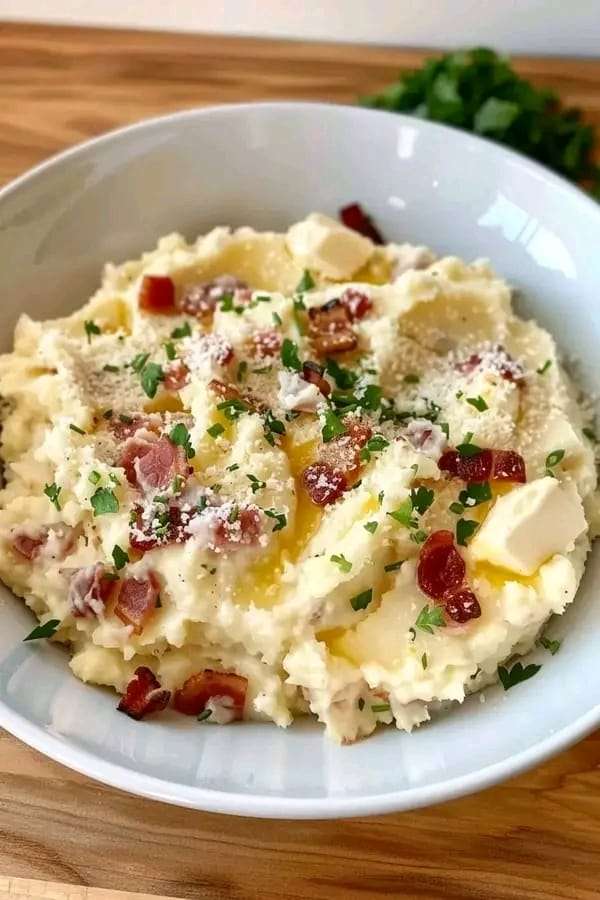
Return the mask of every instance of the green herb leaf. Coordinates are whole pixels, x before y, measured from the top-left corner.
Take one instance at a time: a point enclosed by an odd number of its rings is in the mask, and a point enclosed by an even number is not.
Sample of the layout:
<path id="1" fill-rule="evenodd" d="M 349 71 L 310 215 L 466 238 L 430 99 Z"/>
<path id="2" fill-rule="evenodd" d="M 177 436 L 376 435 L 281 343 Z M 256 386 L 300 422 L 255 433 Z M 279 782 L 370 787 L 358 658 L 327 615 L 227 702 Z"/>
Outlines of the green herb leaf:
<path id="1" fill-rule="evenodd" d="M 92 484 L 96 485 L 101 481 L 101 476 L 99 472 L 93 469 L 88 476 L 88 481 Z"/>
<path id="2" fill-rule="evenodd" d="M 92 335 L 99 335 L 101 332 L 101 330 L 96 324 L 93 320 L 86 320 L 84 323 L 84 327 L 88 342 L 90 345 Z"/>
<path id="3" fill-rule="evenodd" d="M 545 464 L 547 469 L 551 469 L 560 463 L 563 459 L 565 455 L 565 449 L 558 449 L 553 451 L 547 456 Z"/>
<path id="4" fill-rule="evenodd" d="M 285 367 L 297 371 L 302 371 L 302 364 L 298 355 L 298 347 L 293 341 L 288 338 L 285 338 L 282 344 L 280 353 L 282 362 Z"/>
<path id="5" fill-rule="evenodd" d="M 282 530 L 287 524 L 287 516 L 283 513 L 279 513 L 273 509 L 265 509 L 264 511 L 265 515 L 276 520 L 276 523 L 271 531 L 275 532 Z"/>
<path id="6" fill-rule="evenodd" d="M 583 434 L 592 442 L 595 443 L 599 442 L 597 436 L 594 430 L 590 427 L 585 426 L 582 430 Z"/>
<path id="7" fill-rule="evenodd" d="M 317 285 L 310 273 L 309 270 L 305 269 L 301 279 L 297 285 L 295 291 L 297 293 L 301 293 L 309 291 L 313 289 Z"/>
<path id="8" fill-rule="evenodd" d="M 54 482 L 50 484 L 45 484 L 44 493 L 50 500 L 54 505 L 57 511 L 61 511 L 61 506 L 59 500 L 59 496 L 62 489 L 58 485 Z"/>
<path id="9" fill-rule="evenodd" d="M 487 403 L 484 398 L 480 394 L 476 397 L 470 397 L 466 398 L 466 402 L 470 404 L 480 412 L 486 411 L 489 408 Z"/>
<path id="10" fill-rule="evenodd" d="M 247 477 L 251 485 L 251 489 L 253 494 L 262 489 L 266 488 L 266 482 L 259 480 L 256 476 L 252 474 L 248 474 Z"/>
<path id="11" fill-rule="evenodd" d="M 362 592 L 350 599 L 350 604 L 353 610 L 357 611 L 366 609 L 373 599 L 373 589 L 369 589 Z"/>
<path id="12" fill-rule="evenodd" d="M 428 660 L 427 653 L 423 652 L 421 659 L 421 662 L 423 670 L 426 670 L 428 666 Z"/>
<path id="13" fill-rule="evenodd" d="M 409 534 L 409 539 L 416 544 L 420 544 L 424 543 L 427 539 L 428 535 L 426 531 L 422 530 L 414 530 Z"/>
<path id="14" fill-rule="evenodd" d="M 420 380 L 420 376 L 414 373 L 407 373 L 403 379 L 404 383 L 409 384 L 417 384 Z"/>
<path id="15" fill-rule="evenodd" d="M 551 366 L 552 365 L 552 361 L 551 359 L 547 359 L 542 366 L 538 367 L 536 371 L 539 375 L 543 375 Z"/>
<path id="16" fill-rule="evenodd" d="M 191 327 L 189 321 L 186 320 L 183 325 L 177 327 L 172 331 L 170 336 L 174 339 L 182 339 L 191 336 L 192 332 Z"/>
<path id="17" fill-rule="evenodd" d="M 191 444 L 191 438 L 188 428 L 182 423 L 177 423 L 171 430 L 169 436 L 170 441 L 176 446 L 180 446 L 185 450 L 187 459 L 192 459 L 195 455 L 195 451 Z"/>
<path id="18" fill-rule="evenodd" d="M 114 564 L 116 569 L 119 570 L 125 567 L 126 564 L 130 562 L 129 554 L 121 548 L 118 544 L 115 544 L 112 551 L 112 555 Z"/>
<path id="19" fill-rule="evenodd" d="M 407 528 L 416 528 L 418 524 L 417 520 L 413 516 L 413 508 L 410 496 L 402 502 L 398 508 L 386 514 Z"/>
<path id="20" fill-rule="evenodd" d="M 346 434 L 346 429 L 341 420 L 333 410 L 329 409 L 325 413 L 325 422 L 322 428 L 322 437 L 324 442 L 330 442 L 333 438 Z"/>
<path id="21" fill-rule="evenodd" d="M 207 433 L 214 439 L 220 436 L 224 431 L 224 426 L 220 423 L 214 423 L 213 425 L 207 428 Z"/>
<path id="22" fill-rule="evenodd" d="M 99 516 L 105 514 L 116 513 L 119 509 L 119 503 L 117 498 L 113 491 L 107 488 L 98 488 L 90 499 L 91 504 L 94 511 L 94 516 Z"/>
<path id="23" fill-rule="evenodd" d="M 141 373 L 141 381 L 142 387 L 147 396 L 151 399 L 155 397 L 159 383 L 164 379 L 164 375 L 162 367 L 156 363 L 150 362 L 145 365 Z"/>
<path id="24" fill-rule="evenodd" d="M 87 433 L 82 429 L 74 424 L 70 423 L 69 426 L 70 430 L 80 435 L 84 435 Z"/>
<path id="25" fill-rule="evenodd" d="M 341 390 L 348 390 L 354 387 L 358 379 L 359 375 L 347 368 L 342 367 L 335 359 L 327 358 L 325 367 L 327 372 L 333 379 L 337 387 Z"/>
<path id="26" fill-rule="evenodd" d="M 202 722 L 208 720 L 212 714 L 212 710 L 210 709 L 203 709 L 197 716 L 197 720 L 198 722 Z"/>
<path id="27" fill-rule="evenodd" d="M 514 102 L 502 100 L 495 97 L 491 97 L 484 102 L 477 112 L 474 119 L 474 131 L 481 134 L 487 134 L 502 133 L 506 131 L 518 117 L 520 112 L 520 108 L 518 104 Z"/>
<path id="28" fill-rule="evenodd" d="M 352 562 L 346 559 L 343 554 L 335 554 L 330 557 L 330 561 L 337 565 L 343 573 L 349 573 L 352 568 Z"/>
<path id="29" fill-rule="evenodd" d="M 142 370 L 148 359 L 150 354 L 148 353 L 138 353 L 133 359 L 130 364 L 133 371 L 139 374 Z"/>
<path id="30" fill-rule="evenodd" d="M 521 662 L 516 662 L 510 670 L 503 666 L 498 666 L 498 674 L 504 690 L 506 691 L 518 684 L 527 680 L 535 675 L 541 669 L 542 665 L 530 664 L 524 667 Z"/>
<path id="31" fill-rule="evenodd" d="M 278 327 L 282 326 L 282 321 L 281 317 L 278 313 L 274 311 L 272 314 L 273 323 Z"/>
<path id="32" fill-rule="evenodd" d="M 416 489 L 411 489 L 410 496 L 412 508 L 422 516 L 434 501 L 434 491 L 421 486 Z"/>
<path id="33" fill-rule="evenodd" d="M 466 546 L 468 539 L 472 536 L 479 526 L 479 523 L 473 520 L 468 520 L 460 518 L 456 525 L 456 531 L 457 543 L 462 546 Z"/>
<path id="34" fill-rule="evenodd" d="M 103 367 L 103 371 L 114 373 L 119 372 L 119 367 L 115 365 L 107 364 L 106 363 Z"/>
<path id="35" fill-rule="evenodd" d="M 437 605 L 426 605 L 420 612 L 415 623 L 415 627 L 420 629 L 428 633 L 433 634 L 434 627 L 445 627 L 446 624 L 442 607 Z"/>
<path id="36" fill-rule="evenodd" d="M 379 713 L 388 712 L 392 709 L 389 703 L 381 703 L 377 704 L 371 704 L 371 711 L 374 713 Z"/>
<path id="37" fill-rule="evenodd" d="M 472 508 L 482 503 L 492 499 L 492 494 L 489 482 L 482 482 L 478 483 L 468 483 L 466 489 L 459 493 L 459 499 L 460 503 L 467 508 Z"/>
<path id="38" fill-rule="evenodd" d="M 372 534 L 376 531 L 378 526 L 378 522 L 376 521 L 370 521 L 366 523 L 365 523 L 363 527 L 367 531 Z"/>
<path id="39" fill-rule="evenodd" d="M 176 352 L 174 344 L 170 341 L 166 341 L 164 345 L 166 355 L 168 360 L 170 361 L 174 360 L 176 356 Z"/>
<path id="40" fill-rule="evenodd" d="M 455 514 L 460 515 L 464 512 L 464 506 L 460 503 L 454 502 L 449 505 L 449 510 Z"/>
<path id="41" fill-rule="evenodd" d="M 265 415 L 263 428 L 265 438 L 271 446 L 274 446 L 276 442 L 276 435 L 282 435 L 286 433 L 285 425 L 282 421 L 275 418 L 272 411 L 268 410 Z"/>
<path id="42" fill-rule="evenodd" d="M 238 398 L 230 398 L 217 404 L 217 409 L 223 412 L 226 418 L 231 421 L 236 421 L 242 414 L 250 411 L 250 407 L 248 403 Z"/>
<path id="43" fill-rule="evenodd" d="M 59 619 L 51 619 L 44 623 L 35 627 L 22 641 L 25 642 L 52 637 L 58 629 L 61 623 Z"/>
<path id="44" fill-rule="evenodd" d="M 248 366 L 247 361 L 243 360 L 239 363 L 237 370 L 236 377 L 238 382 L 243 382 L 247 374 Z"/>
<path id="45" fill-rule="evenodd" d="M 559 650 L 561 645 L 561 641 L 557 639 L 550 639 L 544 636 L 539 638 L 537 643 L 545 649 L 549 651 L 551 655 L 555 655 Z"/>
<path id="46" fill-rule="evenodd" d="M 469 457 L 479 454 L 481 452 L 481 448 L 475 444 L 470 443 L 474 433 L 470 432 L 465 436 L 463 443 L 457 445 L 456 449 L 462 456 Z"/>
<path id="47" fill-rule="evenodd" d="M 388 564 L 384 566 L 384 571 L 388 573 L 400 570 L 405 560 L 399 560 L 392 563 Z"/>

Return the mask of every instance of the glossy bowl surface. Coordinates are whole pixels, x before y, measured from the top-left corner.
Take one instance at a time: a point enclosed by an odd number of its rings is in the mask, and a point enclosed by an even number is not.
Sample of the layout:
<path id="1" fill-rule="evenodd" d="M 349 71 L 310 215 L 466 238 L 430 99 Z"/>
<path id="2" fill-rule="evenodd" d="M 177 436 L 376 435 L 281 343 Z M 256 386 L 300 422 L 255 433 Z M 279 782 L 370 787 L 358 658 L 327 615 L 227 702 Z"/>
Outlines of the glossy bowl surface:
<path id="1" fill-rule="evenodd" d="M 39 319 L 69 312 L 84 302 L 98 284 L 103 262 L 128 259 L 153 246 L 160 235 L 176 229 L 191 237 L 220 223 L 282 229 L 314 209 L 332 214 L 350 201 L 360 201 L 376 220 L 387 239 L 427 244 L 441 253 L 490 258 L 498 272 L 522 292 L 519 311 L 533 316 L 556 336 L 564 353 L 578 360 L 579 377 L 587 392 L 600 391 L 600 207 L 578 190 L 531 161 L 471 135 L 412 118 L 355 108 L 278 102 L 194 110 L 146 122 L 96 139 L 48 161 L 0 192 L 0 324 L 4 350 L 10 349 L 13 325 L 22 310 Z M 506 694 L 497 686 L 444 713 L 411 735 L 383 728 L 369 739 L 343 749 L 324 739 L 320 726 L 301 721 L 285 732 L 267 724 L 207 728 L 173 715 L 139 724 L 116 712 L 114 694 L 79 683 L 68 671 L 66 654 L 57 646 L 21 643 L 32 626 L 32 615 L 4 588 L 0 637 L 0 723 L 19 738 L 73 769 L 125 790 L 185 806 L 240 815 L 307 818 L 361 815 L 413 808 L 465 794 L 511 776 L 578 740 L 600 723 L 598 645 L 600 554 L 593 552 L 577 599 L 556 630 L 565 640 L 558 656 L 544 655 L 541 673 Z"/>

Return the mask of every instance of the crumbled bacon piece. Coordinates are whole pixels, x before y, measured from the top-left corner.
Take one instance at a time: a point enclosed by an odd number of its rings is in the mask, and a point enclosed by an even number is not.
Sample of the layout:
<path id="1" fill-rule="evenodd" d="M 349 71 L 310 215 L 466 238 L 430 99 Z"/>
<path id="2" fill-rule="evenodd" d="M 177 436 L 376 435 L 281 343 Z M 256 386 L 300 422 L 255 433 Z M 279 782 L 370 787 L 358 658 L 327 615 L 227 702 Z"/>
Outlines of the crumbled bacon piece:
<path id="1" fill-rule="evenodd" d="M 304 469 L 302 476 L 303 484 L 312 502 L 319 506 L 325 506 L 337 501 L 348 488 L 348 482 L 345 476 L 340 470 L 325 462 L 314 462 Z"/>
<path id="2" fill-rule="evenodd" d="M 353 330 L 348 309 L 338 299 L 334 299 L 319 307 L 311 307 L 308 312 L 308 332 L 316 351 L 322 355 L 334 354 L 354 350 L 357 345 L 357 337 Z"/>
<path id="3" fill-rule="evenodd" d="M 185 450 L 179 446 L 175 446 L 165 435 L 156 440 L 152 441 L 134 437 L 127 440 L 123 448 L 119 464 L 125 469 L 126 476 L 130 484 L 143 490 L 159 490 L 167 488 L 176 476 L 184 478 L 188 475 L 188 468 Z"/>
<path id="4" fill-rule="evenodd" d="M 234 549 L 241 546 L 250 546 L 256 543 L 261 533 L 262 529 L 260 514 L 258 508 L 250 506 L 240 508 L 236 511 L 231 508 L 226 516 L 216 518 L 213 527 L 212 549 L 219 551 Z M 230 514 L 235 511 L 235 515 Z"/>
<path id="5" fill-rule="evenodd" d="M 452 621 L 461 624 L 481 616 L 481 608 L 478 599 L 470 588 L 466 587 L 462 587 L 451 595 L 444 598 L 444 606 L 446 614 Z"/>
<path id="6" fill-rule="evenodd" d="M 186 364 L 181 360 L 174 360 L 167 368 L 164 374 L 163 387 L 168 391 L 177 391 L 182 389 L 188 382 L 190 373 Z"/>
<path id="7" fill-rule="evenodd" d="M 116 580 L 108 577 L 104 565 L 100 563 L 77 569 L 71 575 L 68 592 L 68 598 L 72 613 L 76 617 L 89 617 L 93 615 L 101 615 L 117 584 Z"/>
<path id="8" fill-rule="evenodd" d="M 118 441 L 124 441 L 128 438 L 134 436 L 138 431 L 143 430 L 158 434 L 161 424 L 160 416 L 152 415 L 147 416 L 141 415 L 128 416 L 113 415 L 108 421 L 108 427 Z"/>
<path id="9" fill-rule="evenodd" d="M 62 560 L 72 551 L 81 529 L 71 527 L 61 523 L 55 525 L 43 526 L 34 531 L 20 530 L 12 532 L 12 549 L 21 556 L 31 561 L 41 556 L 48 560 Z"/>
<path id="10" fill-rule="evenodd" d="M 454 537 L 451 531 L 439 530 L 431 534 L 421 548 L 417 570 L 417 579 L 420 589 L 429 597 L 439 600 L 452 593 L 463 584 L 466 570 L 465 562 L 454 545 Z"/>
<path id="11" fill-rule="evenodd" d="M 237 301 L 246 302 L 251 298 L 251 292 L 247 284 L 234 276 L 226 274 L 209 281 L 191 284 L 186 287 L 176 302 L 177 310 L 202 319 L 211 317 L 217 304 L 226 294 L 235 294 Z"/>
<path id="12" fill-rule="evenodd" d="M 341 209 L 339 214 L 342 222 L 346 227 L 351 229 L 370 239 L 374 243 L 380 245 L 384 243 L 383 237 L 370 218 L 358 203 L 353 203 Z"/>
<path id="13" fill-rule="evenodd" d="M 349 482 L 355 478 L 361 466 L 360 452 L 372 435 L 372 428 L 363 422 L 349 417 L 345 420 L 346 434 L 338 436 L 328 443 L 323 444 L 319 454 L 319 461 L 328 464 L 342 473 Z"/>
<path id="14" fill-rule="evenodd" d="M 183 542 L 189 538 L 190 534 L 186 526 L 195 514 L 191 512 L 187 514 L 186 522 L 182 522 L 182 513 L 180 508 L 173 504 L 166 507 L 157 505 L 152 511 L 150 520 L 145 521 L 142 507 L 137 505 L 134 509 L 134 521 L 130 531 L 130 543 L 131 547 L 143 553 L 158 547 L 172 543 Z"/>
<path id="15" fill-rule="evenodd" d="M 143 276 L 138 297 L 138 302 L 139 308 L 147 312 L 154 313 L 169 313 L 174 311 L 175 307 L 175 287 L 171 278 L 167 276 L 149 275 Z"/>
<path id="16" fill-rule="evenodd" d="M 181 688 L 174 693 L 173 704 L 176 709 L 183 714 L 197 716 L 209 708 L 214 717 L 217 707 L 221 707 L 221 712 L 229 711 L 229 715 L 224 716 L 223 721 L 243 720 L 248 682 L 246 678 L 233 673 L 216 671 L 207 669 L 189 677 Z"/>
<path id="17" fill-rule="evenodd" d="M 492 479 L 500 481 L 506 481 L 518 483 L 526 483 L 527 479 L 525 462 L 522 456 L 515 451 L 507 450 L 495 450 L 493 453 L 493 468 Z"/>
<path id="18" fill-rule="evenodd" d="M 455 364 L 455 369 L 463 374 L 470 375 L 479 368 L 495 373 L 505 380 L 520 384 L 524 379 L 524 371 L 522 366 L 499 344 L 485 346 L 479 351 L 472 354 L 466 359 Z"/>
<path id="19" fill-rule="evenodd" d="M 48 529 L 44 528 L 33 535 L 22 532 L 16 533 L 12 539 L 12 548 L 23 557 L 31 561 L 37 557 L 41 549 L 45 545 L 48 535 Z"/>
<path id="20" fill-rule="evenodd" d="M 252 350 L 254 354 L 260 358 L 271 358 L 277 356 L 281 350 L 282 340 L 281 334 L 274 330 L 267 330 L 255 333 L 251 338 Z"/>
<path id="21" fill-rule="evenodd" d="M 457 450 L 449 449 L 441 456 L 438 462 L 438 467 L 453 477 L 457 477 L 468 483 L 481 483 L 490 479 L 494 480 L 521 483 L 526 483 L 526 469 L 523 457 L 515 451 L 484 449 L 472 456 L 463 456 Z"/>
<path id="22" fill-rule="evenodd" d="M 309 360 L 303 363 L 302 374 L 302 378 L 307 382 L 315 385 L 324 396 L 328 396 L 331 392 L 331 386 L 324 376 L 324 368 L 315 362 Z"/>
<path id="23" fill-rule="evenodd" d="M 162 688 L 154 674 L 148 667 L 140 666 L 135 670 L 134 677 L 127 685 L 126 691 L 118 705 L 117 709 L 125 713 L 135 720 L 139 720 L 151 713 L 164 710 L 168 705 L 170 698 L 170 692 Z"/>
<path id="24" fill-rule="evenodd" d="M 352 322 L 353 321 L 359 320 L 369 313 L 373 305 L 371 298 L 365 292 L 352 288 L 347 288 L 340 297 L 340 302 L 346 309 Z"/>
<path id="25" fill-rule="evenodd" d="M 221 401 L 230 400 L 241 400 L 242 396 L 239 390 L 234 386 L 216 379 L 212 379 L 208 385 L 209 389 L 219 397 Z"/>
<path id="26" fill-rule="evenodd" d="M 125 624 L 133 627 L 133 632 L 139 635 L 155 611 L 159 597 L 160 585 L 155 575 L 151 572 L 148 577 L 143 579 L 127 578 L 118 583 L 118 592 L 114 610 L 115 615 Z"/>

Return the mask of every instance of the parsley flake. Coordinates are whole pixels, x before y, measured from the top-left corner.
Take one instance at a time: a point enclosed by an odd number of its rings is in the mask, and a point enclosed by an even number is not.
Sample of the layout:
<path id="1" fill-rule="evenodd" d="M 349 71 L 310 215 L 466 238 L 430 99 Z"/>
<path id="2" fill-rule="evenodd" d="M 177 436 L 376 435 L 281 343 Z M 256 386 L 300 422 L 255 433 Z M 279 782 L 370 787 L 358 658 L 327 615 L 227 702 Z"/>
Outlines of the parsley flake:
<path id="1" fill-rule="evenodd" d="M 377 704 L 371 704 L 371 711 L 375 713 L 379 713 L 388 712 L 392 709 L 389 703 L 381 703 Z"/>
<path id="2" fill-rule="evenodd" d="M 353 610 L 357 611 L 366 609 L 373 599 L 373 591 L 372 588 L 360 593 L 350 599 L 350 604 Z"/>
<path id="3" fill-rule="evenodd" d="M 466 402 L 470 404 L 480 412 L 487 411 L 485 410 L 489 409 L 487 402 L 480 394 L 476 397 L 470 397 L 466 398 Z"/>
<path id="4" fill-rule="evenodd" d="M 538 639 L 537 643 L 542 647 L 547 650 L 553 655 L 557 653 L 561 645 L 561 641 L 557 639 L 550 639 L 544 636 L 543 636 Z"/>
<path id="5" fill-rule="evenodd" d="M 112 551 L 112 555 L 114 564 L 116 569 L 119 570 L 123 568 L 130 560 L 128 553 L 121 548 L 118 544 L 115 544 Z"/>
<path id="6" fill-rule="evenodd" d="M 402 502 L 398 508 L 386 514 L 407 528 L 416 528 L 418 523 L 416 519 L 413 516 L 413 508 L 410 496 Z"/>
<path id="7" fill-rule="evenodd" d="M 492 499 L 492 494 L 489 482 L 468 483 L 466 489 L 460 492 L 459 497 L 459 501 L 464 507 L 471 508 L 488 501 Z"/>
<path id="8" fill-rule="evenodd" d="M 597 444 L 598 440 L 596 434 L 592 428 L 587 426 L 582 429 L 583 434 L 592 442 Z"/>
<path id="9" fill-rule="evenodd" d="M 150 355 L 149 353 L 138 353 L 133 359 L 130 364 L 133 371 L 139 374 L 142 370 L 148 359 Z"/>
<path id="10" fill-rule="evenodd" d="M 463 442 L 457 445 L 456 449 L 462 456 L 469 457 L 479 454 L 482 449 L 477 445 L 470 442 L 474 434 L 470 432 L 466 434 Z"/>
<path id="11" fill-rule="evenodd" d="M 551 359 L 547 359 L 543 364 L 543 365 L 536 369 L 537 374 L 542 375 L 550 368 L 552 364 L 552 360 Z"/>
<path id="12" fill-rule="evenodd" d="M 473 520 L 469 520 L 461 518 L 458 521 L 456 525 L 456 531 L 457 543 L 462 546 L 466 546 L 468 539 L 472 536 L 479 526 L 479 523 Z"/>
<path id="13" fill-rule="evenodd" d="M 94 510 L 94 517 L 105 514 L 116 513 L 119 509 L 119 502 L 113 491 L 107 488 L 98 488 L 90 499 L 91 504 Z"/>
<path id="14" fill-rule="evenodd" d="M 272 314 L 273 324 L 279 327 L 282 325 L 282 321 L 281 317 L 278 313 L 274 311 Z"/>
<path id="15" fill-rule="evenodd" d="M 191 336 L 192 333 L 190 323 L 186 320 L 183 325 L 176 327 L 171 333 L 170 337 L 174 339 L 180 339 Z"/>
<path id="16" fill-rule="evenodd" d="M 266 482 L 259 479 L 253 474 L 248 474 L 247 477 L 250 482 L 251 488 L 253 494 L 262 489 L 266 488 Z"/>
<path id="17" fill-rule="evenodd" d="M 384 571 L 388 573 L 400 570 L 405 560 L 399 560 L 392 563 L 388 564 L 384 566 Z"/>
<path id="18" fill-rule="evenodd" d="M 243 382 L 247 374 L 248 366 L 247 360 L 242 360 L 239 364 L 237 369 L 236 378 L 239 383 Z"/>
<path id="19" fill-rule="evenodd" d="M 542 667 L 541 665 L 531 664 L 524 667 L 521 662 L 516 662 L 510 670 L 503 666 L 498 666 L 498 674 L 504 690 L 507 691 L 514 686 L 527 680 L 535 675 Z"/>
<path id="20" fill-rule="evenodd" d="M 464 507 L 461 503 L 457 502 L 453 502 L 448 506 L 449 511 L 455 514 L 460 515 L 464 512 Z"/>
<path id="21" fill-rule="evenodd" d="M 214 439 L 218 438 L 225 431 L 224 426 L 220 423 L 215 423 L 206 429 L 207 433 Z"/>
<path id="22" fill-rule="evenodd" d="M 92 335 L 97 335 L 101 334 L 101 330 L 96 323 L 92 320 L 86 320 L 84 323 L 85 332 L 87 336 L 88 344 L 91 344 L 91 339 Z"/>
<path id="23" fill-rule="evenodd" d="M 118 372 L 119 371 L 119 367 L 115 365 L 109 364 L 105 364 L 103 367 L 103 371 L 114 373 Z"/>
<path id="24" fill-rule="evenodd" d="M 556 477 L 552 469 L 562 461 L 565 455 L 565 449 L 557 449 L 548 454 L 545 464 L 546 468 L 546 475 L 552 477 Z"/>
<path id="25" fill-rule="evenodd" d="M 176 356 L 176 352 L 174 344 L 170 341 L 166 341 L 164 345 L 165 352 L 168 360 L 173 361 Z"/>
<path id="26" fill-rule="evenodd" d="M 202 722 L 208 720 L 212 714 L 212 710 L 210 709 L 203 709 L 197 716 L 197 720 L 198 722 Z"/>
<path id="27" fill-rule="evenodd" d="M 176 446 L 182 447 L 185 451 L 187 459 L 192 459 L 195 455 L 195 451 L 191 444 L 191 438 L 188 428 L 182 423 L 177 423 L 172 429 L 169 435 L 170 441 Z"/>
<path id="28" fill-rule="evenodd" d="M 162 367 L 158 363 L 150 362 L 145 365 L 141 372 L 141 384 L 144 391 L 149 398 L 155 398 L 159 383 L 164 379 L 164 375 Z"/>
<path id="29" fill-rule="evenodd" d="M 413 488 L 410 493 L 410 498 L 413 509 L 421 515 L 423 515 L 433 502 L 434 498 L 434 491 L 421 486 L 416 489 Z"/>
<path id="30" fill-rule="evenodd" d="M 52 637 L 58 629 L 61 623 L 59 619 L 52 619 L 35 627 L 22 641 L 25 642 Z"/>
<path id="31" fill-rule="evenodd" d="M 309 270 L 305 269 L 301 278 L 295 289 L 296 293 L 300 293 L 312 290 L 316 285 L 316 283 L 313 278 Z"/>
<path id="32" fill-rule="evenodd" d="M 61 506 L 59 500 L 59 495 L 62 489 L 54 481 L 53 483 L 45 485 L 44 489 L 44 493 L 50 500 L 54 505 L 57 511 L 61 511 Z"/>
<path id="33" fill-rule="evenodd" d="M 372 534 L 376 531 L 378 526 L 378 522 L 376 521 L 370 521 L 366 523 L 365 523 L 363 527 L 367 531 Z"/>
<path id="34" fill-rule="evenodd" d="M 347 574 L 351 571 L 352 567 L 352 562 L 346 559 L 343 554 L 335 554 L 330 557 L 330 561 L 338 566 L 342 572 Z"/>
<path id="35" fill-rule="evenodd" d="M 421 662 L 423 670 L 426 670 L 428 666 L 428 660 L 427 653 L 423 652 L 421 659 Z"/>
<path id="36" fill-rule="evenodd" d="M 404 383 L 409 384 L 418 384 L 420 380 L 420 376 L 414 373 L 407 373 L 403 379 Z"/>
<path id="37" fill-rule="evenodd" d="M 428 633 L 433 634 L 434 627 L 445 627 L 446 624 L 442 607 L 437 605 L 425 605 L 418 615 L 414 626 Z"/>
<path id="38" fill-rule="evenodd" d="M 288 338 L 285 338 L 282 344 L 280 353 L 282 362 L 285 367 L 297 371 L 301 371 L 302 367 L 302 364 L 298 355 L 298 348 L 296 344 Z"/>
<path id="39" fill-rule="evenodd" d="M 324 442 L 329 442 L 338 436 L 344 435 L 346 433 L 346 429 L 340 418 L 338 416 L 333 410 L 329 409 L 325 413 L 325 422 L 322 428 L 322 437 Z"/>
<path id="40" fill-rule="evenodd" d="M 85 431 L 78 426 L 70 422 L 69 426 L 70 430 L 80 435 L 85 435 L 86 433 Z"/>
<path id="41" fill-rule="evenodd" d="M 99 472 L 93 469 L 88 476 L 88 481 L 92 484 L 96 485 L 101 481 L 101 476 Z"/>
<path id="42" fill-rule="evenodd" d="M 354 387 L 358 379 L 358 375 L 351 370 L 340 366 L 336 360 L 331 358 L 327 358 L 326 363 L 326 371 L 333 379 L 337 387 L 341 390 L 348 390 Z"/>
<path id="43" fill-rule="evenodd" d="M 283 513 L 277 513 L 277 511 L 273 509 L 265 509 L 264 511 L 265 515 L 277 521 L 272 530 L 274 532 L 281 530 L 287 525 L 287 516 Z"/>
<path id="44" fill-rule="evenodd" d="M 265 438 L 271 446 L 275 446 L 276 440 L 276 435 L 284 435 L 286 431 L 284 423 L 274 417 L 272 410 L 268 410 L 265 415 L 263 428 Z"/>

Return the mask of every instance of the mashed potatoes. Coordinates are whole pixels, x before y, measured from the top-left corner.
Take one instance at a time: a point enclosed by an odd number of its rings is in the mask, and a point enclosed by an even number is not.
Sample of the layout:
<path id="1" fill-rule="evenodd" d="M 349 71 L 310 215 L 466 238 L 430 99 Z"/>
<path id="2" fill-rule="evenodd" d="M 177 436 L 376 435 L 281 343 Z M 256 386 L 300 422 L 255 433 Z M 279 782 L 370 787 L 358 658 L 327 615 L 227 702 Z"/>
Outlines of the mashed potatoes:
<path id="1" fill-rule="evenodd" d="M 482 262 L 469 264 L 408 245 L 381 245 L 315 213 L 283 235 L 219 228 L 190 245 L 174 233 L 141 259 L 106 268 L 102 285 L 87 305 L 67 318 L 40 324 L 22 315 L 16 330 L 14 352 L 0 359 L 0 391 L 6 404 L 1 446 L 7 481 L 0 498 L 0 576 L 40 618 L 41 635 L 69 644 L 74 675 L 121 692 L 120 709 L 138 719 L 169 706 L 208 723 L 261 718 L 286 727 L 295 715 L 314 713 L 337 741 L 353 741 L 383 722 L 408 730 L 428 719 L 431 702 L 459 700 L 496 676 L 499 664 L 531 647 L 552 614 L 560 614 L 574 598 L 590 543 L 596 500 L 595 439 L 549 334 L 512 313 L 510 288 Z"/>

